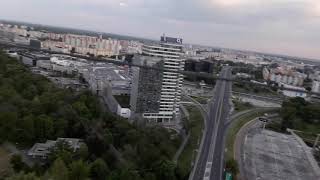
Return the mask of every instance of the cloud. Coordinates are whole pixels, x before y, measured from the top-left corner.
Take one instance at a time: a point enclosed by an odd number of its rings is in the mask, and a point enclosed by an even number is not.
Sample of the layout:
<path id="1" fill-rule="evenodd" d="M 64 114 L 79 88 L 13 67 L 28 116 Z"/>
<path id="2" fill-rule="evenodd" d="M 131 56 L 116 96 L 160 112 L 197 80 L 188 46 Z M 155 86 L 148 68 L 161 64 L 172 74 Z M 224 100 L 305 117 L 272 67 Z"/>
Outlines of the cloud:
<path id="1" fill-rule="evenodd" d="M 119 5 L 123 7 L 129 6 L 128 5 L 128 4 L 124 2 L 120 2 Z"/>
<path id="2" fill-rule="evenodd" d="M 145 37 L 156 39 L 163 33 L 183 37 L 185 41 L 193 43 L 244 49 L 250 49 L 311 57 L 316 57 L 320 58 L 318 51 L 320 48 L 320 36 L 317 35 L 320 31 L 320 0 L 314 0 L 195 0 L 85 0 L 28 0 L 28 3 L 22 0 L 12 0 L 3 2 L 0 8 L 0 18 L 9 19 L 64 26 L 89 29 L 101 31 Z"/>

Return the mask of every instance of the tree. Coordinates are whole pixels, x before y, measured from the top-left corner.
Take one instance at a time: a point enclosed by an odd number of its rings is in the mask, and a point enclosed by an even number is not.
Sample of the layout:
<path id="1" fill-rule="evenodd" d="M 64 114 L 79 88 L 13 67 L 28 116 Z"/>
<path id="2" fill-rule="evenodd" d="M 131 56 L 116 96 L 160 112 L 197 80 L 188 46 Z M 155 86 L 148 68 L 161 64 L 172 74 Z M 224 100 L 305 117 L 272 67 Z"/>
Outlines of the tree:
<path id="1" fill-rule="evenodd" d="M 8 178 L 5 179 L 8 180 L 39 180 L 41 179 L 34 174 L 35 173 L 30 173 L 26 174 L 22 172 L 18 173 L 20 174 L 16 174 Z"/>
<path id="2" fill-rule="evenodd" d="M 15 137 L 16 128 L 16 126 L 18 119 L 18 113 L 14 111 L 2 111 L 0 114 L 0 138 L 4 139 L 5 140 L 13 140 L 11 139 Z"/>
<path id="3" fill-rule="evenodd" d="M 57 158 L 54 162 L 50 169 L 50 174 L 53 180 L 68 180 L 68 178 L 69 174 L 68 169 L 65 164 L 63 160 L 61 158 Z"/>
<path id="4" fill-rule="evenodd" d="M 108 176 L 108 180 L 142 180 L 141 176 L 135 171 L 131 171 L 127 169 L 121 169 L 113 171 L 109 177 Z"/>
<path id="5" fill-rule="evenodd" d="M 233 159 L 228 159 L 226 163 L 226 169 L 231 172 L 235 177 L 238 172 L 239 171 L 237 161 Z"/>
<path id="6" fill-rule="evenodd" d="M 65 119 L 61 118 L 57 118 L 53 123 L 54 133 L 56 137 L 65 137 L 65 134 L 67 133 L 65 133 L 68 123 Z"/>
<path id="7" fill-rule="evenodd" d="M 72 106 L 79 114 L 79 115 L 84 117 L 91 118 L 91 114 L 88 108 L 85 103 L 81 101 L 79 101 L 75 102 Z"/>
<path id="8" fill-rule="evenodd" d="M 18 136 L 17 140 L 19 140 L 23 142 L 24 143 L 32 143 L 34 141 L 35 137 L 34 121 L 35 117 L 33 115 L 29 115 L 24 117 L 23 117 L 18 124 L 18 128 L 19 126 L 21 130 L 19 134 L 18 132 Z"/>
<path id="9" fill-rule="evenodd" d="M 176 179 L 175 175 L 175 171 L 176 165 L 175 163 L 168 160 L 163 160 L 156 164 L 157 165 L 153 168 L 158 178 L 159 179 L 174 180 Z"/>
<path id="10" fill-rule="evenodd" d="M 72 180 L 86 180 L 89 176 L 89 169 L 88 165 L 81 160 L 77 160 L 79 161 L 75 161 L 70 164 L 70 173 L 69 178 Z"/>
<path id="11" fill-rule="evenodd" d="M 21 155 L 18 155 L 16 154 L 12 156 L 10 160 L 10 163 L 15 172 L 19 172 L 24 169 L 26 165 L 25 164 L 22 160 L 22 159 Z"/>
<path id="12" fill-rule="evenodd" d="M 84 160 L 86 160 L 88 157 L 89 153 L 87 145 L 84 143 L 82 144 L 81 144 L 79 149 L 77 150 L 77 154 L 79 157 L 80 158 Z"/>
<path id="13" fill-rule="evenodd" d="M 38 140 L 43 140 L 50 139 L 52 137 L 54 130 L 53 126 L 53 122 L 52 118 L 44 114 L 43 114 L 34 119 L 36 120 L 34 122 L 36 136 Z"/>
<path id="14" fill-rule="evenodd" d="M 287 108 L 282 108 L 281 113 L 282 118 L 281 125 L 281 129 L 282 131 L 286 131 L 287 128 L 292 128 L 293 126 L 293 122 L 296 116 L 296 109 L 292 107 L 285 107 Z"/>
<path id="15" fill-rule="evenodd" d="M 113 137 L 111 132 L 107 129 L 105 129 L 104 132 L 103 136 L 104 140 L 104 143 L 107 147 L 108 145 L 113 143 Z"/>
<path id="16" fill-rule="evenodd" d="M 104 180 L 107 176 L 109 173 L 109 169 L 107 165 L 104 161 L 105 160 L 100 159 L 96 159 L 90 166 L 90 174 L 92 178 L 99 180 Z"/>
<path id="17" fill-rule="evenodd" d="M 311 92 L 312 88 L 310 87 L 306 87 L 306 90 L 310 92 Z"/>
<path id="18" fill-rule="evenodd" d="M 35 85 L 31 85 L 27 87 L 28 88 L 23 89 L 22 94 L 24 98 L 31 100 L 38 94 L 38 91 Z"/>
<path id="19" fill-rule="evenodd" d="M 157 179 L 155 175 L 156 174 L 150 173 L 152 172 L 147 172 L 146 174 L 145 172 L 144 179 L 147 180 L 156 180 Z"/>
<path id="20" fill-rule="evenodd" d="M 55 146 L 50 149 L 51 152 L 50 153 L 49 158 L 50 162 L 54 162 L 56 159 L 61 158 L 61 160 L 63 160 L 65 164 L 69 165 L 72 161 L 72 150 L 70 146 L 67 142 L 63 141 L 58 141 Z"/>

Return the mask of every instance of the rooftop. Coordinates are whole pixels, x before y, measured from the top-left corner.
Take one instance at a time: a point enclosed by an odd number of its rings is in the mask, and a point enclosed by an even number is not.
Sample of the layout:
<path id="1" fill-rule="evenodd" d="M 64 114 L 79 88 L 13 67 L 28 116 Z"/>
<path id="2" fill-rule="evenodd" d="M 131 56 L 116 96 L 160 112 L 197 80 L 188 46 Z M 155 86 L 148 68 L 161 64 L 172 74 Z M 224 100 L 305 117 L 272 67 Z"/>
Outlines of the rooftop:
<path id="1" fill-rule="evenodd" d="M 51 148 L 52 148 L 57 144 L 55 143 L 59 142 L 63 141 L 68 143 L 71 148 L 75 151 L 80 148 L 81 143 L 83 143 L 84 142 L 80 139 L 72 138 L 59 138 L 55 141 L 51 140 L 47 140 L 45 143 L 37 143 L 28 151 L 28 155 L 34 157 L 40 157 L 44 158 L 47 157 L 50 152 Z"/>

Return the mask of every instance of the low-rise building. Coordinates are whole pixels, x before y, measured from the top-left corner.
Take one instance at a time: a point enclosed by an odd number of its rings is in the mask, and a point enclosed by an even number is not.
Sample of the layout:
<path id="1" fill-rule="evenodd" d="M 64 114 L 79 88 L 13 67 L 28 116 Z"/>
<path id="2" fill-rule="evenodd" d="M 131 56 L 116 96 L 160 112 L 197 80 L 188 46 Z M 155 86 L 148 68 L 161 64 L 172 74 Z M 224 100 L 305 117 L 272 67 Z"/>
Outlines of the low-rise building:
<path id="1" fill-rule="evenodd" d="M 63 142 L 67 143 L 74 153 L 75 152 L 79 149 L 80 149 L 81 145 L 84 144 L 83 140 L 79 139 L 71 138 L 59 138 L 55 141 L 51 140 L 48 140 L 44 143 L 36 143 L 27 153 L 28 156 L 35 159 L 47 159 L 52 150 L 56 145 L 59 142 Z"/>
<path id="2" fill-rule="evenodd" d="M 264 68 L 262 74 L 263 72 L 263 78 L 266 80 L 273 81 L 271 82 L 281 83 L 289 85 L 298 86 L 302 86 L 304 82 L 304 81 L 307 77 L 307 75 L 296 71 L 291 69 L 287 69 L 279 67 L 278 68 L 272 69 Z"/>
<path id="3" fill-rule="evenodd" d="M 121 106 L 114 96 L 119 95 L 130 95 L 131 85 L 131 79 L 128 72 L 128 67 L 121 67 L 111 64 L 95 64 L 97 65 L 85 67 L 79 71 L 82 77 L 88 84 L 91 91 L 96 94 L 103 98 L 108 107 L 110 111 L 119 115 L 125 118 L 129 118 L 131 114 L 131 110 L 129 108 L 121 107 Z"/>
<path id="4" fill-rule="evenodd" d="M 320 93 L 320 81 L 314 80 L 312 84 L 312 92 L 316 93 Z"/>
<path id="5" fill-rule="evenodd" d="M 283 95 L 287 96 L 288 97 L 297 97 L 306 98 L 307 96 L 306 92 L 304 92 L 305 90 L 305 88 L 295 86 L 284 84 L 282 82 L 281 86 L 288 89 L 293 89 L 291 90 L 284 90 L 282 91 Z"/>

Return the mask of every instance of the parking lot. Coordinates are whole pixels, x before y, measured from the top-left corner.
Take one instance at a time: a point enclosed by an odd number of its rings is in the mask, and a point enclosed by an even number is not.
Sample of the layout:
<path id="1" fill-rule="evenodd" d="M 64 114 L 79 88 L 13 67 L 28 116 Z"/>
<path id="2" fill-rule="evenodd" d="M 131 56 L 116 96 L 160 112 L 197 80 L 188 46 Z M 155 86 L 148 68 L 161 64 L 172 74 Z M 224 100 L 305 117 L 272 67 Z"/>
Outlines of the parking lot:
<path id="1" fill-rule="evenodd" d="M 296 139 L 291 135 L 287 135 L 267 130 L 263 130 L 263 132 L 261 128 L 252 128 L 246 135 L 244 141 L 243 149 L 241 157 L 242 164 L 244 167 L 244 177 L 249 180 L 313 180 L 320 179 L 320 177 L 316 177 L 316 175 L 313 170 L 306 156 L 302 147 Z"/>

